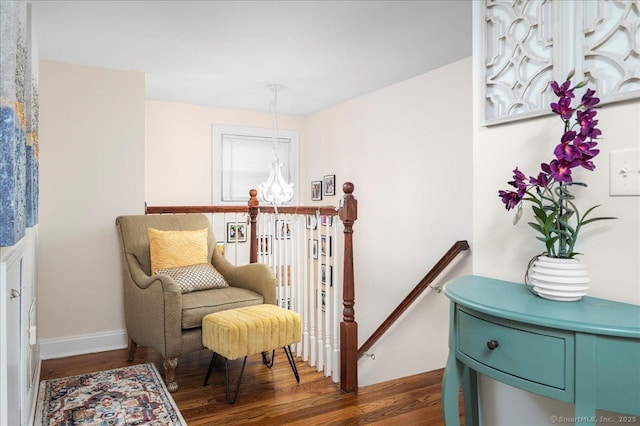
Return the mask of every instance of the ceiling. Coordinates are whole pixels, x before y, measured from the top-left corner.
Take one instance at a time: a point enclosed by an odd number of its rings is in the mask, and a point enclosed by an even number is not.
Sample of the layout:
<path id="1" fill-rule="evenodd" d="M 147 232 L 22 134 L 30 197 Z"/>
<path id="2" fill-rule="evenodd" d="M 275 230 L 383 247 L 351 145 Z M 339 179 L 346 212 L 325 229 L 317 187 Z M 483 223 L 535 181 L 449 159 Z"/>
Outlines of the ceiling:
<path id="1" fill-rule="evenodd" d="M 273 95 L 267 85 L 278 84 L 284 86 L 278 97 L 278 112 L 288 114 L 307 115 L 472 55 L 471 0 L 379 1 L 123 1 L 67 1 L 31 0 L 40 58 L 45 60 L 146 73 L 146 98 L 237 109 L 267 111 Z"/>

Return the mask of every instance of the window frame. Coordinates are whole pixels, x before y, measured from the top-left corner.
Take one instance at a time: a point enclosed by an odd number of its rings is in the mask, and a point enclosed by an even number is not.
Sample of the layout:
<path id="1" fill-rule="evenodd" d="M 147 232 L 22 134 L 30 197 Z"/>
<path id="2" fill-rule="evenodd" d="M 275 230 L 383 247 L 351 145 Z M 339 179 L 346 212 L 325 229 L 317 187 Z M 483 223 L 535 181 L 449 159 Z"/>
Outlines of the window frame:
<path id="1" fill-rule="evenodd" d="M 267 138 L 271 144 L 272 133 L 272 129 L 268 128 L 245 126 L 212 124 L 212 167 L 211 174 L 212 196 L 212 203 L 219 205 L 236 205 L 242 201 L 222 201 L 222 144 L 224 135 L 232 135 L 242 137 L 248 137 Z M 291 178 L 294 192 L 293 197 L 286 205 L 293 205 L 298 204 L 300 199 L 299 170 L 299 139 L 297 130 L 278 129 L 278 139 L 289 139 L 291 144 L 290 163 Z M 256 182 L 254 189 L 258 190 L 258 185 L 263 182 Z M 247 191 L 245 202 L 249 200 L 249 192 Z M 265 169 L 266 174 L 265 181 L 268 176 L 268 169 Z"/>

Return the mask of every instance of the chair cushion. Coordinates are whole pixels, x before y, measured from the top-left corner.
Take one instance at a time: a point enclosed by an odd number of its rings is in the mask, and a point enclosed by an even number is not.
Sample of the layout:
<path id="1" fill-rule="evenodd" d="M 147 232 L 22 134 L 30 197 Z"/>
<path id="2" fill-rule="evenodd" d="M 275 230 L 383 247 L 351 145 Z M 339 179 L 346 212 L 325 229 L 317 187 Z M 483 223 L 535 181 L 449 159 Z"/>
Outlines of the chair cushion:
<path id="1" fill-rule="evenodd" d="M 203 318 L 208 314 L 225 310 L 261 304 L 265 303 L 263 297 L 259 294 L 249 290 L 230 286 L 225 288 L 206 290 L 188 293 L 182 295 L 182 329 L 201 327 Z"/>
<path id="2" fill-rule="evenodd" d="M 165 269 L 204 263 L 208 263 L 208 247 L 207 242 L 208 232 L 207 228 L 191 231 L 177 231 L 173 230 L 165 231 L 149 227 L 148 229 L 151 269 L 153 273 L 160 269 Z"/>
<path id="3" fill-rule="evenodd" d="M 209 263 L 202 263 L 200 264 L 192 265 L 173 268 L 161 269 L 156 270 L 157 274 L 166 275 L 172 278 L 178 286 L 183 294 L 195 291 L 216 288 L 223 288 L 228 287 L 228 284 L 222 275 Z"/>

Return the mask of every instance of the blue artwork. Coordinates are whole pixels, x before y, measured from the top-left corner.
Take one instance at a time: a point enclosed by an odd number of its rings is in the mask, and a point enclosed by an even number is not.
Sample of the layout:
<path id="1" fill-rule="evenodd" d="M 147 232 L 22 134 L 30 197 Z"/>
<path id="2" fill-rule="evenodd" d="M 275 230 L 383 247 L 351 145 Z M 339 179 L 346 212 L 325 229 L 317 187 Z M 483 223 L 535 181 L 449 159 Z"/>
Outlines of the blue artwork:
<path id="1" fill-rule="evenodd" d="M 25 229 L 38 223 L 38 218 L 39 172 L 37 139 L 38 117 L 37 92 L 37 67 L 32 66 L 37 59 L 33 52 L 33 42 L 31 38 L 31 28 L 27 21 L 27 5 L 21 1 L 4 2 L 0 1 L 0 37 L 3 41 L 0 45 L 0 217 L 0 246 L 10 246 L 19 241 L 25 234 Z"/>

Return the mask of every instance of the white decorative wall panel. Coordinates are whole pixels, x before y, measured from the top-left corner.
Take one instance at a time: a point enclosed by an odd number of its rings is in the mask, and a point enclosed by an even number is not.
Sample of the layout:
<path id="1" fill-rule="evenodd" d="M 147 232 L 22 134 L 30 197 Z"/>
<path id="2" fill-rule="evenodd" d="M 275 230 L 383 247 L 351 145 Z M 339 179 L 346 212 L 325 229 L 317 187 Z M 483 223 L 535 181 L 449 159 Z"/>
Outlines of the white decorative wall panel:
<path id="1" fill-rule="evenodd" d="M 481 69 L 483 106 L 482 111 L 482 125 L 491 125 L 550 113 L 549 104 L 554 97 L 549 85 L 552 80 L 563 81 L 571 69 L 575 69 L 574 83 L 589 78 L 589 86 L 595 88 L 603 103 L 618 101 L 640 96 L 640 0 L 591 0 L 587 1 L 551 0 L 485 0 L 479 18 Z"/>
<path id="2" fill-rule="evenodd" d="M 603 103 L 640 96 L 640 1 L 610 1 L 598 0 L 582 2 L 583 11 L 582 30 L 582 61 L 583 73 L 593 83 Z"/>
<path id="3" fill-rule="evenodd" d="M 485 50 L 483 67 L 485 108 L 483 123 L 488 124 L 504 120 L 542 114 L 547 108 L 550 98 L 549 84 L 553 76 L 553 56 L 554 50 L 552 25 L 553 19 L 553 10 L 551 1 L 486 1 L 483 32 Z"/>

